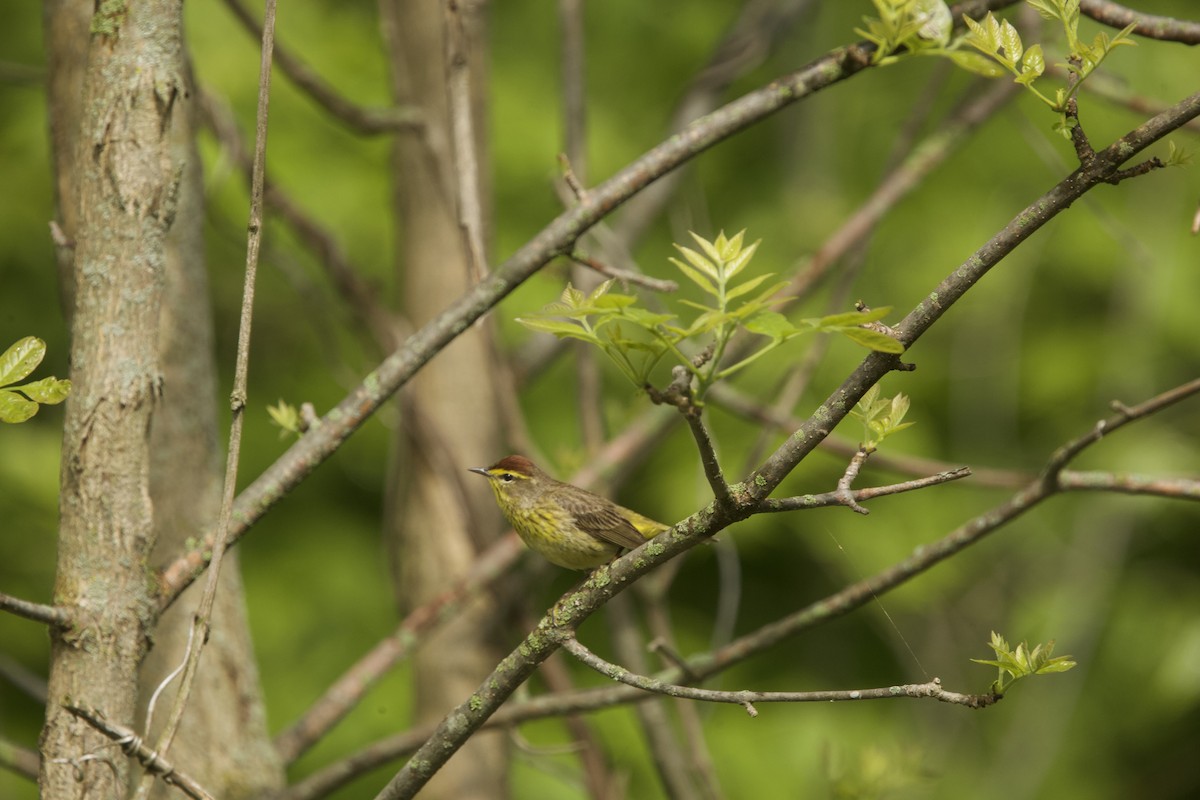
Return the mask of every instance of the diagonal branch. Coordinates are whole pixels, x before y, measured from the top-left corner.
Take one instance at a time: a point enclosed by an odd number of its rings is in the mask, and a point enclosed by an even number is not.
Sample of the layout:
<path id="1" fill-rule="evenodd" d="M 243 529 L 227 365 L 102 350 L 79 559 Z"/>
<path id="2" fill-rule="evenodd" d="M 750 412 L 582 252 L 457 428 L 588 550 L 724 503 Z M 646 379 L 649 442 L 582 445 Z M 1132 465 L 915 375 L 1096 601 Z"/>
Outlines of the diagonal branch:
<path id="1" fill-rule="evenodd" d="M 578 237 L 636 193 L 661 176 L 736 133 L 794 103 L 868 68 L 871 47 L 858 44 L 836 49 L 804 67 L 747 94 L 699 120 L 686 131 L 658 145 L 605 182 L 590 190 L 580 202 L 562 213 L 480 283 L 410 337 L 322 419 L 322 424 L 299 440 L 238 496 L 229 542 L 235 542 L 264 513 L 327 458 L 395 392 L 444 347 L 555 256 L 569 252 Z M 196 548 L 167 566 L 160 575 L 159 606 L 165 608 L 204 570 L 214 544 L 211 534 Z"/>
<path id="2" fill-rule="evenodd" d="M 1134 33 L 1143 37 L 1192 45 L 1200 44 L 1200 22 L 1144 13 L 1128 8 L 1108 0 L 1080 0 L 1080 12 L 1096 21 L 1121 30 L 1131 23 L 1135 23 Z"/>
<path id="3" fill-rule="evenodd" d="M 445 717 L 437 729 L 377 797 L 381 800 L 412 797 L 457 750 L 571 633 L 586 618 L 642 574 L 705 540 L 746 514 L 768 497 L 788 473 L 819 444 L 876 381 L 900 363 L 897 356 L 872 352 L 845 381 L 746 481 L 731 488 L 739 508 L 728 510 L 714 505 L 701 510 L 636 550 L 599 569 L 578 590 L 564 596 L 517 649 L 504 659 L 471 697 Z M 1200 113 L 1200 96 L 1198 92 L 1142 125 L 1102 151 L 1030 205 L 949 276 L 896 327 L 898 339 L 909 347 L 1007 254 L 1087 192 L 1112 176 L 1130 158 Z M 973 541 L 978 529 L 990 532 L 1050 494 L 1040 481 L 1018 493 L 1004 513 L 976 518 L 961 537 L 950 537 L 945 554 L 931 548 L 935 560 L 924 550 L 897 567 L 896 580 L 901 581 L 948 556 L 961 538 Z M 864 599 L 875 596 L 878 587 L 861 582 Z M 845 613 L 822 607 L 821 613 Z"/>
<path id="4" fill-rule="evenodd" d="M 275 64 L 293 83 L 333 117 L 360 133 L 369 135 L 425 128 L 425 114 L 417 108 L 373 108 L 361 106 L 350 101 L 331 86 L 314 70 L 286 48 L 276 46 L 274 56 Z M 225 0 L 226 5 L 243 26 L 257 39 L 262 40 L 263 26 L 239 0 Z"/>
<path id="5" fill-rule="evenodd" d="M 946 691 L 937 677 L 924 684 L 900 685 L 869 689 L 836 690 L 797 692 L 735 690 L 731 691 L 713 690 L 671 683 L 660 679 L 633 673 L 596 655 L 573 636 L 563 642 L 564 648 L 586 665 L 609 678 L 642 691 L 701 701 L 742 705 L 752 717 L 757 716 L 754 703 L 786 703 L 854 701 L 874 699 L 915 698 L 928 698 L 978 709 L 986 708 L 1000 700 L 1003 695 L 993 694 L 973 695 Z"/>
<path id="6" fill-rule="evenodd" d="M 184 773 L 177 771 L 172 764 L 155 751 L 145 745 L 143 741 L 130 729 L 118 724 L 110 722 L 97 710 L 87 707 L 67 704 L 65 707 L 67 711 L 91 725 L 119 745 L 123 753 L 139 762 L 151 778 L 157 777 L 168 784 L 176 787 L 195 800 L 214 800 L 213 796 L 194 779 Z"/>

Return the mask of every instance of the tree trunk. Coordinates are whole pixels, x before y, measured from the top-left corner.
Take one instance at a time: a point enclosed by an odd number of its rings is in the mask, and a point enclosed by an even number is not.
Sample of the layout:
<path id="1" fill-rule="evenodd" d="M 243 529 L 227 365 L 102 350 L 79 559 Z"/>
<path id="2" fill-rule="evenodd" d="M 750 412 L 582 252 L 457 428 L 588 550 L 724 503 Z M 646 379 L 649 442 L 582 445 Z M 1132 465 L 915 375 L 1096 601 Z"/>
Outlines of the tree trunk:
<path id="1" fill-rule="evenodd" d="M 202 232 L 204 216 L 200 162 L 194 146 L 190 83 L 184 72 L 178 3 L 153 4 L 118 19 L 92 18 L 93 2 L 50 0 L 44 8 L 49 70 L 49 112 L 60 226 L 75 248 L 60 248 L 60 278 L 68 319 L 73 317 L 72 374 L 76 389 L 68 405 L 64 450 L 62 519 L 56 601 L 88 616 L 68 632 L 54 634 L 42 777 L 42 797 L 124 797 L 129 774 L 125 757 L 61 710 L 65 698 L 95 706 L 111 719 L 141 729 L 147 700 L 164 675 L 181 661 L 195 603 L 187 593 L 158 621 L 148 592 L 147 567 L 181 548 L 185 539 L 205 533 L 216 521 L 222 468 L 215 410 L 216 382 Z M 220 797 L 250 797 L 283 785 L 283 773 L 270 742 L 244 613 L 236 558 L 225 559 L 212 634 L 171 760 Z M 54 764 L 50 758 L 72 759 L 93 752 L 106 756 L 115 769 L 100 761 Z M 173 696 L 169 690 L 159 700 L 159 723 Z M 138 667 L 150 641 L 154 646 L 138 678 Z"/>
<path id="2" fill-rule="evenodd" d="M 460 337 L 414 379 L 405 398 L 405 430 L 398 436 L 395 464 L 402 465 L 389 486 L 392 540 L 398 566 L 397 583 L 401 606 L 415 608 L 447 589 L 468 570 L 479 549 L 498 536 L 500 518 L 486 493 L 472 490 L 466 468 L 492 462 L 497 456 L 499 434 L 487 329 L 479 326 Z M 398 103 L 421 107 L 429 123 L 427 132 L 400 135 L 396 150 L 395 197 L 400 246 L 399 268 L 405 313 L 413 325 L 423 325 L 471 285 L 470 256 L 459 223 L 451 148 L 441 4 L 393 0 L 384 8 Z M 423 721 L 435 721 L 475 689 L 501 655 L 489 640 L 495 613 L 486 599 L 478 601 L 421 647 L 416 658 L 418 714 Z M 474 738 L 425 789 L 430 798 L 497 798 L 507 794 L 505 740 L 495 735 Z M 474 29 L 469 33 L 474 118 L 478 127 L 482 118 L 483 39 Z"/>
<path id="3" fill-rule="evenodd" d="M 64 703 L 93 705 L 113 722 L 132 726 L 136 713 L 138 672 L 156 616 L 147 568 L 155 537 L 149 482 L 150 467 L 149 428 L 163 386 L 158 347 L 159 315 L 164 283 L 166 233 L 173 221 L 181 166 L 170 145 L 170 132 L 184 87 L 179 2 L 153 0 L 95 14 L 84 80 L 82 125 L 76 154 L 78 173 L 78 229 L 75 236 L 75 293 L 71 330 L 71 377 L 74 389 L 66 407 L 61 479 L 59 548 L 54 602 L 75 614 L 72 626 L 52 630 L 47 720 L 42 735 L 41 794 L 48 800 L 121 797 L 128 783 L 129 767 L 100 734 L 65 711 Z M 92 753 L 103 753 L 110 760 L 73 761 Z"/>

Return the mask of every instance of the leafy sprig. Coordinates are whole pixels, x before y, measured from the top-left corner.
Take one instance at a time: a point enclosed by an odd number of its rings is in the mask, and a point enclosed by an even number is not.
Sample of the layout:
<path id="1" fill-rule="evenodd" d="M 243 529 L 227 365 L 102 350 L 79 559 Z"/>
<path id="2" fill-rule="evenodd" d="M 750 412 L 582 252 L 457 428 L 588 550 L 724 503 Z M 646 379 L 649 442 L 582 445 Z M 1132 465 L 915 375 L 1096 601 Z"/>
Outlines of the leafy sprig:
<path id="1" fill-rule="evenodd" d="M 891 308 L 850 312 L 794 322 L 771 308 L 787 281 L 771 282 L 772 272 L 747 278 L 746 271 L 761 242 L 746 244 L 743 231 L 730 238 L 721 233 L 711 241 L 692 233 L 697 249 L 675 245 L 681 257 L 668 260 L 707 296 L 705 302 L 680 301 L 698 313 L 689 320 L 639 307 L 635 296 L 613 293 L 611 279 L 587 293 L 568 285 L 558 301 L 516 321 L 533 330 L 585 341 L 601 349 L 636 387 L 648 386 L 651 372 L 664 357 L 674 360 L 692 375 L 695 400 L 700 401 L 707 389 L 717 381 L 726 379 L 791 339 L 806 333 L 836 332 L 869 349 L 900 354 L 904 345 L 886 334 L 862 326 L 883 319 Z M 766 339 L 733 364 L 727 363 L 727 348 L 734 335 L 743 330 Z"/>
<path id="2" fill-rule="evenodd" d="M 1068 656 L 1053 656 L 1054 641 L 1037 645 L 1031 649 L 1023 641 L 1013 649 L 1001 635 L 993 631 L 989 645 L 996 655 L 996 659 L 970 659 L 976 663 L 993 666 L 998 669 L 998 676 L 991 686 L 992 693 L 1002 696 L 1018 680 L 1031 676 L 1065 672 L 1075 667 L 1077 663 Z"/>
<path id="3" fill-rule="evenodd" d="M 0 421 L 8 423 L 21 423 L 36 415 L 41 404 L 53 405 L 63 402 L 72 390 L 70 380 L 49 377 L 21 385 L 13 385 L 30 375 L 42 361 L 46 352 L 45 341 L 28 335 L 15 343 L 0 356 Z"/>
<path id="4" fill-rule="evenodd" d="M 855 29 L 857 33 L 876 45 L 872 63 L 883 65 L 894 63 L 907 55 L 930 55 L 948 58 L 964 69 L 990 78 L 1009 74 L 1060 115 L 1056 130 L 1070 138 L 1070 125 L 1066 116 L 1068 102 L 1074 97 L 1082 83 L 1115 48 L 1135 44 L 1130 35 L 1136 24 L 1131 24 L 1114 35 L 1100 30 L 1089 44 L 1079 37 L 1080 0 L 1026 0 L 1042 17 L 1060 22 L 1066 36 L 1066 60 L 1059 65 L 1074 75 L 1068 85 L 1047 95 L 1033 84 L 1045 74 L 1046 62 L 1041 44 L 1025 46 L 1017 29 L 1009 21 L 997 19 L 990 11 L 981 21 L 963 17 L 968 32 L 952 41 L 953 18 L 944 0 L 872 0 L 879 17 L 864 17 L 865 29 Z"/>
<path id="5" fill-rule="evenodd" d="M 891 398 L 881 396 L 881 392 L 877 384 L 871 387 L 850 413 L 861 422 L 863 429 L 862 447 L 868 452 L 873 452 L 888 437 L 915 424 L 903 421 L 910 407 L 910 399 L 901 393 Z"/>

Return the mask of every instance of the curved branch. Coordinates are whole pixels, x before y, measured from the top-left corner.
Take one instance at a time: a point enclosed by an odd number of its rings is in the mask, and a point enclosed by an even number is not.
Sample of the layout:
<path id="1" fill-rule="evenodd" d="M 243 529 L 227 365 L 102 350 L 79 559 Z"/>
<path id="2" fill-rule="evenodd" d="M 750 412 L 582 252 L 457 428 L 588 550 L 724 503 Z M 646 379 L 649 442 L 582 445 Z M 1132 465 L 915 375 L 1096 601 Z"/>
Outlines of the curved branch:
<path id="1" fill-rule="evenodd" d="M 1200 44 L 1200 22 L 1179 19 L 1142 13 L 1107 0 L 1080 0 L 1080 12 L 1096 21 L 1121 30 L 1130 24 L 1135 24 L 1134 33 L 1143 37 L 1192 45 Z"/>

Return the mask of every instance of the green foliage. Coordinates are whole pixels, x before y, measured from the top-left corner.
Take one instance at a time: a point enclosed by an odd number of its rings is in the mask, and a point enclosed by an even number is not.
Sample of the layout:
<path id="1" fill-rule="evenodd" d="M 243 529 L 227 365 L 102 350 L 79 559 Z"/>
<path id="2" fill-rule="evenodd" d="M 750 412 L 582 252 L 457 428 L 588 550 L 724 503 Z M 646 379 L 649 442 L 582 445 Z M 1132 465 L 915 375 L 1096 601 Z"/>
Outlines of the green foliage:
<path id="1" fill-rule="evenodd" d="M 908 396 L 900 393 L 891 398 L 882 397 L 878 385 L 871 387 L 850 413 L 863 424 L 863 432 L 862 445 L 868 452 L 873 451 L 889 436 L 913 425 L 913 422 L 902 422 L 909 409 L 910 403 Z"/>
<path id="2" fill-rule="evenodd" d="M 1137 44 L 1129 37 L 1136 24 L 1132 24 L 1111 37 L 1106 31 L 1099 31 L 1089 45 L 1078 37 L 1078 25 L 1080 17 L 1079 0 L 1026 0 L 1043 18 L 1060 21 L 1066 35 L 1067 55 L 1061 66 L 1073 76 L 1067 87 L 1058 89 L 1049 97 L 1033 85 L 1045 73 L 1046 63 L 1041 44 L 1034 44 L 1026 48 L 1016 28 L 1009 21 L 997 19 L 990 11 L 980 22 L 963 16 L 967 33 L 951 42 L 952 19 L 948 7 L 940 0 L 872 0 L 880 17 L 863 19 L 867 28 L 855 30 L 877 46 L 872 62 L 881 65 L 893 63 L 905 55 L 934 55 L 948 58 L 964 69 L 988 77 L 1009 74 L 1060 115 L 1055 129 L 1066 137 L 1070 137 L 1070 125 L 1066 116 L 1067 104 L 1075 95 L 1082 83 L 1117 46 Z M 962 50 L 964 45 L 974 50 Z"/>
<path id="3" fill-rule="evenodd" d="M 39 404 L 53 405 L 63 402 L 70 393 L 72 382 L 51 377 L 21 385 L 12 385 L 28 376 L 42 361 L 46 352 L 45 341 L 28 335 L 15 343 L 0 356 L 0 421 L 8 423 L 20 423 L 32 418 L 39 411 Z"/>
<path id="4" fill-rule="evenodd" d="M 1023 641 L 1013 650 L 1002 636 L 993 631 L 988 645 L 995 653 L 997 658 L 993 660 L 970 659 L 976 663 L 993 666 L 998 669 L 998 678 L 992 683 L 991 690 L 997 695 L 1003 695 L 1016 681 L 1029 676 L 1065 672 L 1075 667 L 1077 663 L 1068 656 L 1053 657 L 1054 641 L 1037 645 L 1031 651 Z"/>
<path id="5" fill-rule="evenodd" d="M 1168 141 L 1168 155 L 1164 163 L 1167 166 L 1186 166 L 1191 164 L 1193 159 L 1192 152 L 1178 147 L 1174 141 Z"/>
<path id="6" fill-rule="evenodd" d="M 301 417 L 297 408 L 280 399 L 275 406 L 267 406 L 267 411 L 273 424 L 280 428 L 280 439 L 284 438 L 290 434 L 300 437 L 302 430 Z"/>
<path id="7" fill-rule="evenodd" d="M 672 358 L 692 373 L 696 398 L 700 400 L 711 385 L 734 374 L 794 337 L 812 332 L 836 332 L 869 349 L 892 353 L 903 353 L 903 345 L 885 333 L 865 327 L 889 314 L 891 307 L 845 313 L 793 322 L 770 308 L 787 281 L 769 282 L 772 272 L 746 278 L 743 274 L 760 243 L 744 244 L 745 230 L 728 239 L 722 231 L 712 242 L 692 233 L 699 250 L 675 244 L 682 258 L 668 259 L 711 299 L 706 303 L 680 301 L 698 313 L 688 323 L 673 314 L 656 312 L 637 306 L 637 297 L 609 292 L 614 281 L 607 281 L 588 294 L 568 285 L 559 301 L 545 306 L 540 313 L 516 319 L 528 328 L 562 337 L 583 340 L 601 349 L 636 387 L 648 385 L 651 372 L 664 356 Z M 742 330 L 766 338 L 733 364 L 726 364 L 727 347 L 735 334 Z"/>

